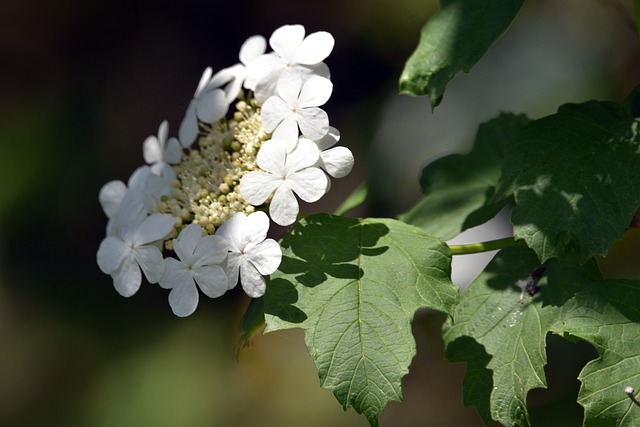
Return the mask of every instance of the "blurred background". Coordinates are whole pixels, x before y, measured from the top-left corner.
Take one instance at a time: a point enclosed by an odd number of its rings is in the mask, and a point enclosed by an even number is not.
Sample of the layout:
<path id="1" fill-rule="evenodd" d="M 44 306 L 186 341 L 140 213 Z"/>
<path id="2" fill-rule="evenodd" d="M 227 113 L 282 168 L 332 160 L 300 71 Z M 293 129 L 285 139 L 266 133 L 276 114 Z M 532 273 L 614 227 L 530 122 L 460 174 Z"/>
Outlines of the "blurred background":
<path id="1" fill-rule="evenodd" d="M 301 23 L 310 31 L 327 30 L 336 38 L 336 47 L 328 60 L 335 89 L 325 109 L 356 158 L 356 168 L 349 177 L 334 182 L 331 192 L 308 210 L 330 212 L 365 178 L 372 184 L 372 199 L 357 215 L 394 216 L 410 207 L 421 196 L 417 180 L 422 165 L 444 154 L 469 149 L 477 125 L 503 111 L 523 112 L 534 118 L 553 113 L 559 104 L 596 98 L 620 101 L 637 84 L 640 59 L 630 0 L 529 0 L 511 29 L 469 75 L 460 75 L 450 86 L 440 107 L 433 112 L 426 99 L 397 96 L 397 81 L 405 61 L 417 45 L 420 27 L 437 9 L 437 1 L 413 0 L 202 1 L 166 2 L 110 0 L 0 1 L 0 344 L 0 426 L 225 426 L 229 425 L 292 426 L 367 426 L 366 420 L 351 410 L 345 413 L 329 391 L 321 389 L 300 331 L 257 336 L 236 362 L 237 323 L 248 301 L 235 290 L 216 301 L 203 297 L 195 314 L 183 320 L 172 316 L 165 291 L 147 284 L 131 299 L 121 298 L 95 264 L 95 254 L 107 224 L 96 197 L 101 186 L 111 179 L 125 180 L 143 162 L 141 144 L 167 118 L 174 136 L 205 66 L 219 69 L 238 62 L 238 51 L 244 39 L 257 33 L 267 37 L 282 24 Z M 461 385 L 465 366 L 444 362 L 440 328 L 445 317 L 437 313 L 419 312 L 413 325 L 419 351 L 404 382 L 404 403 L 391 403 L 381 417 L 381 426 L 480 426 L 475 410 L 463 407 Z M 583 363 L 596 355 L 589 347 L 549 337 L 549 389 L 530 393 L 534 425 L 580 425 L 581 409 L 574 401 L 579 384 L 575 378 Z M 499 238 L 510 233 L 503 220 L 459 239 Z M 456 257 L 454 282 L 465 285 L 477 271 Z"/>

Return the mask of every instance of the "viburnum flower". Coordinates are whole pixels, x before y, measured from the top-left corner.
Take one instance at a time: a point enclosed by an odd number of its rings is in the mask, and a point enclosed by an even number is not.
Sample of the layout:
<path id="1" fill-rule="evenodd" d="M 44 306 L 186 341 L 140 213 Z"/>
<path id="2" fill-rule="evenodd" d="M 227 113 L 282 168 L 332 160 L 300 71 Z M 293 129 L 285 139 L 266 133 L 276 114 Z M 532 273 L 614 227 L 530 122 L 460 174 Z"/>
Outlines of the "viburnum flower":
<path id="1" fill-rule="evenodd" d="M 262 107 L 263 128 L 268 132 L 272 132 L 272 138 L 287 141 L 287 150 L 290 151 L 294 147 L 298 137 L 298 126 L 304 137 L 313 140 L 318 140 L 327 134 L 329 127 L 329 122 L 327 113 L 318 107 L 326 103 L 331 94 L 333 86 L 329 79 L 316 76 L 303 82 L 301 76 L 296 74 L 287 74 L 278 81 L 276 90 L 277 95 L 269 98 Z"/>
<path id="2" fill-rule="evenodd" d="M 234 65 L 230 67 L 223 69 L 213 76 L 208 86 L 217 86 L 221 87 L 225 85 L 224 89 L 227 101 L 230 104 L 238 97 L 243 85 L 249 89 L 255 88 L 256 80 L 247 79 L 247 68 L 252 61 L 264 54 L 266 47 L 266 40 L 261 36 L 252 36 L 245 41 L 241 47 L 239 55 L 240 63 Z"/>
<path id="3" fill-rule="evenodd" d="M 320 151 L 320 156 L 317 165 L 333 178 L 341 178 L 349 174 L 353 167 L 354 159 L 352 152 L 347 148 L 342 146 L 334 147 L 340 139 L 340 135 L 339 130 L 333 127 L 329 127 L 329 132 L 316 143 Z"/>
<path id="4" fill-rule="evenodd" d="M 228 289 L 228 279 L 222 267 L 227 257 L 227 247 L 224 239 L 216 235 L 203 235 L 203 230 L 198 224 L 190 224 L 182 230 L 177 238 L 173 240 L 173 248 L 180 260 L 169 257 L 164 260 L 164 274 L 159 283 L 162 288 L 171 289 L 169 296 L 169 304 L 174 314 L 181 317 L 188 316 L 194 312 L 198 304 L 199 296 L 196 284 L 204 294 L 212 298 L 221 297 Z"/>
<path id="5" fill-rule="evenodd" d="M 99 267 L 103 272 L 112 276 L 115 289 L 123 296 L 128 297 L 136 293 L 140 287 L 142 275 L 141 270 L 150 283 L 156 283 L 161 279 L 164 272 L 164 265 L 162 255 L 158 247 L 151 243 L 162 240 L 172 229 L 176 219 L 169 215 L 155 214 L 122 228 L 118 228 L 115 235 L 106 237 L 100 244 L 97 254 L 97 262 Z"/>
<path id="6" fill-rule="evenodd" d="M 226 239 L 228 246 L 228 255 L 226 269 L 229 280 L 229 288 L 235 287 L 239 278 L 244 291 L 251 297 L 256 298 L 262 296 L 266 289 L 265 281 L 263 276 L 275 272 L 280 264 L 282 256 L 281 248 L 275 240 L 266 238 L 269 227 L 269 219 L 264 212 L 258 211 L 248 215 L 241 213 L 237 213 L 219 228 L 216 235 Z"/>
<path id="7" fill-rule="evenodd" d="M 205 122 L 210 123 L 217 121 L 227 113 L 228 109 L 228 105 L 225 92 L 216 85 L 209 85 L 211 80 L 212 70 L 209 66 L 205 70 L 198 85 L 193 99 L 189 105 L 179 129 L 179 139 L 182 146 L 187 148 L 191 146 L 196 139 L 199 131 L 198 119 Z"/>
<path id="8" fill-rule="evenodd" d="M 143 155 L 145 162 L 150 165 L 153 173 L 162 177 L 169 182 L 175 179 L 175 173 L 170 164 L 175 164 L 180 161 L 182 154 L 182 149 L 177 139 L 173 138 L 167 139 L 169 127 L 168 121 L 164 120 L 160 125 L 158 131 L 158 136 L 150 136 L 143 142 Z"/>
<path id="9" fill-rule="evenodd" d="M 318 160 L 320 153 L 316 144 L 308 139 L 300 138 L 293 151 L 287 153 L 286 143 L 280 140 L 272 139 L 264 143 L 257 155 L 257 164 L 261 170 L 250 172 L 243 176 L 240 185 L 240 194 L 247 201 L 255 206 L 263 204 L 269 197 L 273 196 L 269 204 L 269 213 L 273 221 L 284 226 L 292 224 L 297 218 L 299 206 L 294 193 L 307 202 L 314 202 L 320 199 L 325 193 L 329 180 L 320 168 L 314 166 Z"/>
<path id="10" fill-rule="evenodd" d="M 256 99 L 261 103 L 274 94 L 278 80 L 282 77 L 283 73 L 293 73 L 306 78 L 313 75 L 329 78 L 329 69 L 323 62 L 331 52 L 335 43 L 334 39 L 329 33 L 321 31 L 310 34 L 305 38 L 305 28 L 301 25 L 286 25 L 275 30 L 269 40 L 270 45 L 274 52 L 260 56 L 250 63 L 247 73 L 250 82 L 258 82 L 255 87 L 245 86 L 255 92 Z"/>

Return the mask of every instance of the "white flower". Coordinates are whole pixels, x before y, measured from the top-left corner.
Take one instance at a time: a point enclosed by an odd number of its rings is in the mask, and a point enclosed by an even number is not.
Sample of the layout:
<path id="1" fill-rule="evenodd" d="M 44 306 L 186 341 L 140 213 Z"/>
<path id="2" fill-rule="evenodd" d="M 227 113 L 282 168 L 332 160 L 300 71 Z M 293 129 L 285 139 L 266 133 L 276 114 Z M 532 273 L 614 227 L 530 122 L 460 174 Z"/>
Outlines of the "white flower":
<path id="1" fill-rule="evenodd" d="M 165 119 L 160 125 L 158 131 L 158 136 L 150 136 L 143 142 L 143 155 L 145 162 L 150 165 L 153 173 L 162 177 L 169 182 L 175 180 L 175 173 L 170 164 L 176 164 L 180 161 L 182 154 L 182 150 L 178 141 L 176 138 L 167 139 L 168 133 L 168 123 Z"/>
<path id="2" fill-rule="evenodd" d="M 161 252 L 158 248 L 150 243 L 163 239 L 172 229 L 176 219 L 168 215 L 155 214 L 147 217 L 143 220 L 123 228 L 118 229 L 115 235 L 106 237 L 101 243 L 97 253 L 97 262 L 99 267 L 103 272 L 112 276 L 115 289 L 123 296 L 128 297 L 136 293 L 141 283 L 141 268 L 150 283 L 157 283 L 162 277 L 164 270 L 164 265 Z"/>
<path id="3" fill-rule="evenodd" d="M 173 240 L 173 248 L 181 261 L 169 257 L 164 260 L 165 269 L 164 274 L 159 283 L 162 288 L 171 289 L 169 296 L 169 303 L 174 314 L 181 317 L 188 316 L 194 312 L 198 304 L 199 296 L 196 283 L 204 294 L 212 298 L 219 297 L 228 290 L 228 279 L 222 267 L 227 255 L 226 241 L 220 237 L 213 235 L 207 235 L 203 237 L 203 229 L 197 224 L 190 224 L 182 230 L 177 238 Z"/>
<path id="4" fill-rule="evenodd" d="M 290 152 L 298 138 L 298 126 L 304 137 L 313 140 L 318 140 L 327 134 L 329 127 L 329 121 L 326 112 L 318 107 L 326 103 L 331 94 L 333 86 L 328 79 L 316 76 L 310 78 L 303 83 L 302 78 L 296 74 L 286 74 L 279 81 L 277 85 L 277 95 L 269 98 L 262 107 L 263 126 L 266 131 L 273 133 L 272 138 L 288 141 L 287 148 Z"/>
<path id="5" fill-rule="evenodd" d="M 353 167 L 354 159 L 352 152 L 348 148 L 340 146 L 334 147 L 340 138 L 340 133 L 336 128 L 330 127 L 328 133 L 316 143 L 320 151 L 320 157 L 316 165 L 332 177 L 337 178 L 341 178 L 349 174 Z"/>
<path id="6" fill-rule="evenodd" d="M 228 110 L 228 105 L 225 92 L 216 85 L 209 85 L 212 73 L 212 69 L 208 66 L 204 72 L 199 83 L 194 96 L 188 107 L 179 129 L 179 139 L 182 146 L 187 148 L 191 146 L 196 139 L 199 131 L 198 123 L 198 119 L 209 124 L 215 122 L 224 116 Z"/>
<path id="7" fill-rule="evenodd" d="M 252 36 L 243 43 L 239 55 L 240 63 L 224 69 L 220 71 L 213 76 L 209 84 L 212 87 L 216 86 L 221 87 L 225 85 L 224 90 L 227 102 L 230 104 L 237 98 L 244 82 L 245 87 L 252 90 L 255 90 L 256 80 L 247 79 L 247 68 L 252 61 L 264 54 L 266 47 L 266 40 L 261 36 Z"/>
<path id="8" fill-rule="evenodd" d="M 322 61 L 328 57 L 332 50 L 335 42 L 331 34 L 323 31 L 312 33 L 305 38 L 305 28 L 301 25 L 285 25 L 274 31 L 268 42 L 275 52 L 258 57 L 250 63 L 247 72 L 249 82 L 257 82 L 255 89 L 245 84 L 247 88 L 254 90 L 256 98 L 260 104 L 274 93 L 277 83 L 283 73 L 294 73 L 306 77 L 316 75 L 329 78 L 329 69 Z"/>
<path id="9" fill-rule="evenodd" d="M 295 222 L 299 208 L 294 192 L 303 200 L 307 202 L 314 202 L 320 199 L 325 193 L 328 183 L 328 179 L 322 170 L 314 166 L 318 160 L 320 152 L 315 143 L 301 137 L 294 149 L 288 154 L 284 142 L 272 139 L 264 143 L 257 155 L 257 165 L 263 170 L 249 172 L 242 177 L 240 184 L 240 194 L 248 202 L 253 205 L 261 205 L 273 194 L 269 207 L 270 216 L 277 224 L 285 226 Z"/>
<path id="10" fill-rule="evenodd" d="M 229 249 L 226 271 L 229 278 L 229 288 L 235 287 L 239 277 L 244 291 L 251 297 L 256 298 L 263 295 L 266 288 L 263 276 L 275 272 L 280 264 L 282 257 L 281 249 L 275 240 L 266 238 L 269 227 L 269 219 L 264 212 L 258 211 L 248 215 L 241 213 L 237 213 L 230 219 L 221 225 L 215 235 L 223 237 L 227 240 Z"/>

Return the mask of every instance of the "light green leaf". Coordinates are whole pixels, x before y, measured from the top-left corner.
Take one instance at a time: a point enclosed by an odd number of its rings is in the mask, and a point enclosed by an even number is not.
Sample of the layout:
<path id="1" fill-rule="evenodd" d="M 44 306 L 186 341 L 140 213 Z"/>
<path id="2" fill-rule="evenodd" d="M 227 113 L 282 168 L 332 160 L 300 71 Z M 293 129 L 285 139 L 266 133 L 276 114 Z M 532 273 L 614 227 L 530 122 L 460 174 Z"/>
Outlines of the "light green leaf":
<path id="1" fill-rule="evenodd" d="M 355 208 L 363 204 L 367 198 L 368 192 L 368 185 L 365 181 L 359 185 L 335 211 L 335 215 L 343 215 L 350 210 Z"/>
<path id="2" fill-rule="evenodd" d="M 483 223 L 493 217 L 509 200 L 505 199 L 492 203 L 488 202 L 500 177 L 505 148 L 517 131 L 530 121 L 523 115 L 501 114 L 500 116 L 480 125 L 472 151 L 466 154 L 453 154 L 430 163 L 423 169 L 420 181 L 425 195 L 413 208 L 398 218 L 403 221 L 422 228 L 427 232 L 444 240 L 451 239 L 466 229 Z"/>
<path id="3" fill-rule="evenodd" d="M 411 321 L 417 309 L 425 307 L 449 313 L 459 297 L 457 289 L 450 281 L 450 252 L 445 244 L 419 229 L 394 220 L 382 219 L 355 219 L 321 214 L 308 217 L 301 221 L 282 238 L 283 260 L 279 270 L 269 279 L 265 296 L 265 318 L 268 331 L 299 327 L 304 329 L 307 347 L 316 364 L 322 386 L 331 390 L 345 409 L 352 406 L 367 417 L 371 425 L 377 425 L 378 415 L 390 400 L 401 400 L 401 382 L 415 353 L 415 344 L 411 331 Z"/>
<path id="4" fill-rule="evenodd" d="M 640 164 L 638 124 L 622 106 L 614 103 L 592 101 L 584 104 L 574 104 L 561 107 L 557 113 L 538 120 L 524 127 L 513 140 L 506 152 L 503 171 L 494 199 L 499 200 L 514 195 L 516 204 L 511 214 L 515 237 L 526 241 L 527 245 L 535 250 L 542 262 L 552 258 L 565 259 L 574 254 L 583 262 L 595 255 L 604 255 L 614 240 L 619 239 L 630 223 L 640 203 Z"/>
<path id="5" fill-rule="evenodd" d="M 422 29 L 418 47 L 407 62 L 400 78 L 400 92 L 413 95 L 429 95 L 430 101 L 434 109 L 440 102 L 446 86 L 461 71 L 468 72 L 486 52 L 490 47 L 506 30 L 522 6 L 523 0 L 441 0 L 439 12 L 426 22 Z"/>

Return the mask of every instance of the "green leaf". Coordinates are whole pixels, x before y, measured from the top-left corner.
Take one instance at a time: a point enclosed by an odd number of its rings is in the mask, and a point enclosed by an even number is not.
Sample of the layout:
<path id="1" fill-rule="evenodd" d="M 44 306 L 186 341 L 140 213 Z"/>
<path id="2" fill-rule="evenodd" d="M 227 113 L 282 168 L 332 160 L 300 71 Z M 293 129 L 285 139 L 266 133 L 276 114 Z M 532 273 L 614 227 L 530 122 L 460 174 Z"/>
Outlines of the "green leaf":
<path id="1" fill-rule="evenodd" d="M 335 215 L 343 215 L 350 210 L 355 208 L 363 204 L 367 198 L 368 192 L 368 185 L 365 181 L 359 185 L 335 211 Z"/>
<path id="2" fill-rule="evenodd" d="M 530 425 L 525 401 L 529 390 L 546 386 L 543 368 L 546 363 L 545 346 L 546 333 L 551 332 L 574 340 L 583 339 L 595 347 L 600 357 L 588 363 L 579 375 L 582 385 L 577 401 L 585 408 L 584 426 L 640 426 L 640 408 L 634 406 L 623 391 L 626 386 L 638 387 L 640 379 L 640 282 L 627 280 L 603 280 L 593 259 L 583 265 L 574 260 L 567 261 L 551 260 L 546 265 L 546 275 L 540 279 L 538 292 L 531 296 L 516 285 L 518 281 L 527 280 L 540 264 L 535 254 L 529 248 L 509 247 L 501 251 L 482 274 L 464 291 L 451 319 L 444 327 L 447 359 L 468 364 L 464 384 L 465 405 L 474 405 L 485 422 L 495 420 L 507 426 Z"/>
<path id="3" fill-rule="evenodd" d="M 250 345 L 250 341 L 257 331 L 263 327 L 265 323 L 264 316 L 264 301 L 262 297 L 260 298 L 252 298 L 244 314 L 240 321 L 239 327 L 240 331 L 240 336 L 236 348 L 236 359 L 239 359 L 239 355 L 242 349 Z"/>
<path id="4" fill-rule="evenodd" d="M 452 361 L 468 363 L 464 384 L 465 404 L 475 406 L 486 424 L 493 419 L 507 426 L 530 424 L 526 403 L 526 395 L 532 388 L 547 387 L 543 369 L 546 363 L 545 337 L 553 318 L 551 314 L 556 308 L 534 303 L 540 297 L 527 295 L 515 284 L 520 280 L 525 280 L 540 264 L 534 253 L 526 247 L 510 247 L 502 250 L 486 269 L 462 294 L 461 299 L 450 321 L 445 324 L 444 331 L 447 358 Z M 538 284 L 544 288 L 544 277 Z"/>
<path id="5" fill-rule="evenodd" d="M 517 131 L 529 122 L 525 115 L 501 114 L 500 116 L 480 125 L 472 151 L 466 154 L 455 154 L 436 160 L 424 168 L 420 179 L 423 191 L 427 195 L 410 210 L 398 218 L 403 221 L 422 228 L 428 233 L 446 240 L 454 237 L 466 229 L 483 223 L 490 219 L 507 203 L 508 199 L 501 200 L 495 203 L 488 203 L 500 176 L 505 148 Z"/>
<path id="6" fill-rule="evenodd" d="M 399 85 L 401 93 L 413 95 L 429 95 L 430 101 L 434 109 L 440 102 L 446 86 L 461 71 L 468 72 L 506 30 L 517 14 L 524 0 L 441 0 L 439 12 L 427 21 L 422 29 L 418 47 L 407 62 L 401 75 Z"/>
<path id="7" fill-rule="evenodd" d="M 561 107 L 557 113 L 535 121 L 521 129 L 506 151 L 503 172 L 493 200 L 500 200 L 513 195 L 516 203 L 511 216 L 516 238 L 525 240 L 528 246 L 535 250 L 542 262 L 552 258 L 565 259 L 574 254 L 583 262 L 595 255 L 604 255 L 614 240 L 619 239 L 630 223 L 640 203 L 640 164 L 638 124 L 622 106 L 614 103 L 592 101 L 582 104 L 572 104 Z"/>
<path id="8" fill-rule="evenodd" d="M 390 400 L 401 400 L 401 382 L 415 353 L 415 344 L 411 331 L 411 321 L 416 310 L 424 307 L 450 313 L 458 298 L 457 288 L 450 281 L 450 251 L 444 243 L 417 228 L 389 219 L 355 219 L 321 214 L 308 217 L 297 224 L 282 238 L 283 258 L 279 271 L 270 277 L 265 296 L 265 318 L 268 331 L 299 327 L 304 329 L 307 347 L 316 364 L 322 386 L 331 390 L 345 409 L 352 406 L 375 426 L 379 414 Z"/>

